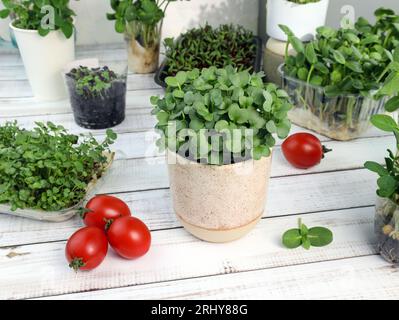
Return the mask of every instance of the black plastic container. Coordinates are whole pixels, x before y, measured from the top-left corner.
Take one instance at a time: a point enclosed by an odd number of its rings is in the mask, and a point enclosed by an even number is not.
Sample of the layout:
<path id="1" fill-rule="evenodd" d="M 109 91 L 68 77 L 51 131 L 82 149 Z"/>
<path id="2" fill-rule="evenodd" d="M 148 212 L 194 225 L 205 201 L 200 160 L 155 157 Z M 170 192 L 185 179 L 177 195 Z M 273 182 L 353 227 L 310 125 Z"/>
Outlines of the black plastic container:
<path id="1" fill-rule="evenodd" d="M 256 54 L 255 59 L 253 63 L 253 67 L 255 72 L 259 72 L 261 71 L 262 63 L 263 43 L 261 38 L 257 36 L 255 36 L 253 41 L 256 45 Z M 162 87 L 165 88 L 167 87 L 165 81 L 166 76 L 168 68 L 167 59 L 165 59 L 155 74 L 155 75 L 154 79 L 157 84 Z"/>
<path id="2" fill-rule="evenodd" d="M 104 129 L 113 127 L 121 123 L 125 119 L 126 97 L 126 76 L 119 77 L 111 82 L 111 86 L 107 89 L 103 90 L 100 95 L 90 96 L 80 95 L 76 89 L 76 80 L 67 75 L 66 80 L 70 96 L 70 101 L 72 106 L 75 122 L 81 127 L 89 129 Z"/>

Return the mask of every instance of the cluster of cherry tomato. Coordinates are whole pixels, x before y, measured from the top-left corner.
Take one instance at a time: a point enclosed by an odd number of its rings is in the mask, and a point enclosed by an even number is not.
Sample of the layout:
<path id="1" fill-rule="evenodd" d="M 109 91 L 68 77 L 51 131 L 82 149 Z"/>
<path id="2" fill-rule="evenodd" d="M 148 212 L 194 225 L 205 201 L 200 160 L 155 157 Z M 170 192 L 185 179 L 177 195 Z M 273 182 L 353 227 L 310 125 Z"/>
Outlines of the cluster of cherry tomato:
<path id="1" fill-rule="evenodd" d="M 320 163 L 326 153 L 332 151 L 321 144 L 320 140 L 315 136 L 311 134 L 307 133 L 298 133 L 292 135 L 286 139 L 282 145 L 282 149 L 284 156 L 290 164 L 297 168 L 302 169 L 307 169 L 312 167 Z"/>
<path id="2" fill-rule="evenodd" d="M 83 220 L 86 227 L 80 229 L 73 234 L 68 240 L 65 251 L 66 257 L 70 267 L 76 271 L 81 270 L 91 270 L 100 265 L 106 256 L 108 251 L 108 244 L 110 244 L 117 254 L 126 259 L 136 259 L 146 254 L 150 248 L 151 242 L 151 233 L 145 224 L 140 220 L 131 216 L 131 212 L 127 204 L 118 198 L 106 195 L 100 195 L 91 199 L 86 205 L 83 211 Z"/>

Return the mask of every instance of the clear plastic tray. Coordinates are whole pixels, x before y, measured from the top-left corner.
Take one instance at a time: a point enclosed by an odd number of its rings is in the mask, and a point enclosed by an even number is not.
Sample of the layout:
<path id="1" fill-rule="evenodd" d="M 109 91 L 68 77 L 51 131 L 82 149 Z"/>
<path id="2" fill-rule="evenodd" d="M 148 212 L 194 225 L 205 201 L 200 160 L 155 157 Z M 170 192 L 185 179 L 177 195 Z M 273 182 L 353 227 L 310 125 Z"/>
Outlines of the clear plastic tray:
<path id="1" fill-rule="evenodd" d="M 19 209 L 12 211 L 10 206 L 5 204 L 0 204 L 0 214 L 7 214 L 31 219 L 35 220 L 53 222 L 61 222 L 70 219 L 77 214 L 79 208 L 83 205 L 85 201 L 93 195 L 100 186 L 100 181 L 104 180 L 105 176 L 109 170 L 113 162 L 114 157 L 114 153 L 107 153 L 108 162 L 104 169 L 103 173 L 101 177 L 94 177 L 88 185 L 86 194 L 84 198 L 77 204 L 70 208 L 65 209 L 60 211 L 48 211 L 29 209 Z"/>
<path id="2" fill-rule="evenodd" d="M 377 239 L 377 248 L 382 257 L 388 261 L 393 264 L 399 264 L 399 208 L 398 204 L 389 199 L 383 198 L 377 198 L 375 221 L 375 231 Z"/>
<path id="3" fill-rule="evenodd" d="M 280 65 L 278 70 L 282 77 L 282 86 L 290 96 L 295 107 L 289 113 L 290 120 L 295 124 L 306 128 L 336 140 L 346 141 L 354 139 L 359 137 L 371 127 L 370 119 L 373 114 L 385 113 L 384 108 L 387 98 L 376 100 L 371 97 L 367 97 L 351 95 L 342 95 L 330 98 L 326 96 L 325 92 L 323 87 L 314 86 L 298 79 L 287 76 L 283 71 L 284 65 Z"/>

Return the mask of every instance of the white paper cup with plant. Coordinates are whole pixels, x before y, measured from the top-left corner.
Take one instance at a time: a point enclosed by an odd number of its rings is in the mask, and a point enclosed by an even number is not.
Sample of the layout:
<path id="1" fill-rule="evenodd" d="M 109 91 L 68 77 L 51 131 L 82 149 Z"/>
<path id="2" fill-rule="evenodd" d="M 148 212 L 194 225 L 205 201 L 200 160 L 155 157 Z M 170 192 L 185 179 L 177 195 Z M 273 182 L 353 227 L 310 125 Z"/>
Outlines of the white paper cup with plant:
<path id="1" fill-rule="evenodd" d="M 262 72 L 251 74 L 247 71 L 238 72 L 235 68 L 229 66 L 223 69 L 212 67 L 201 70 L 195 69 L 188 72 L 178 72 L 176 76 L 164 79 L 168 85 L 164 98 L 152 97 L 153 113 L 159 119 L 156 127 L 162 133 L 158 145 L 167 150 L 167 156 L 171 190 L 174 210 L 182 224 L 189 232 L 201 239 L 212 242 L 227 242 L 240 238 L 249 232 L 263 216 L 270 174 L 272 149 L 275 144 L 274 133 L 280 138 L 286 138 L 292 125 L 286 116 L 291 107 L 287 93 L 272 84 L 264 84 Z"/>
<path id="2" fill-rule="evenodd" d="M 14 33 L 34 96 L 40 100 L 59 100 L 67 98 L 67 95 L 63 78 L 62 70 L 66 64 L 74 60 L 74 25 L 73 25 L 75 13 L 69 6 L 69 0 L 65 1 L 58 1 L 54 0 L 44 1 L 36 1 L 32 0 L 24 1 L 13 1 L 1 0 L 6 9 L 0 10 L 0 18 L 14 17 L 13 21 L 9 24 Z"/>

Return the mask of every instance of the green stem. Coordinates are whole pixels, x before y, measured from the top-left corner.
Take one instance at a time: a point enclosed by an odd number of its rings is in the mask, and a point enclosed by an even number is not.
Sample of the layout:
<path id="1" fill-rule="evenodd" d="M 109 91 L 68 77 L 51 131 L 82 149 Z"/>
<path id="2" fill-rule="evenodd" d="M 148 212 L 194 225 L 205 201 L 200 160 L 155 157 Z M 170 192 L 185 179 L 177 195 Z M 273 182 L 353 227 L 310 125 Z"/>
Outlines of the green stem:
<path id="1" fill-rule="evenodd" d="M 316 66 L 312 65 L 308 74 L 307 81 L 308 85 L 310 83 L 311 77 L 315 67 Z"/>
<path id="2" fill-rule="evenodd" d="M 347 111 L 347 121 L 346 119 L 347 126 L 351 128 L 353 125 L 353 108 L 356 102 L 356 98 L 347 98 L 350 99 Z"/>
<path id="3" fill-rule="evenodd" d="M 390 69 L 390 65 L 388 65 L 381 74 L 378 78 L 377 81 L 377 83 L 380 83 L 382 79 L 389 70 Z"/>
<path id="4" fill-rule="evenodd" d="M 289 41 L 287 41 L 285 49 L 285 59 L 286 61 L 288 57 L 289 47 L 289 43 L 290 45 Z"/>

